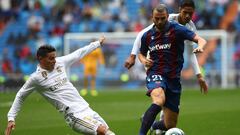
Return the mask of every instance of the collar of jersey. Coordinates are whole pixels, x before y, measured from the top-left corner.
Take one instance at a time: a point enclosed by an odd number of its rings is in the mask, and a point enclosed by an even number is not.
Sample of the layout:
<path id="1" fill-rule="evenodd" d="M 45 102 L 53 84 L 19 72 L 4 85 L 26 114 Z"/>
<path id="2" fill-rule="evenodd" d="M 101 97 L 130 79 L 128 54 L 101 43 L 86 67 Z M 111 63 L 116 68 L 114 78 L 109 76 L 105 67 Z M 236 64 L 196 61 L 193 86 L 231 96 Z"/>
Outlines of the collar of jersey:
<path id="1" fill-rule="evenodd" d="M 37 71 L 40 72 L 44 71 L 49 72 L 48 70 L 41 68 L 41 67 L 38 63 L 37 67 Z"/>
<path id="2" fill-rule="evenodd" d="M 163 30 L 160 31 L 160 33 L 162 33 L 168 31 L 170 27 L 170 22 L 168 20 Z M 155 28 L 155 23 L 152 28 L 154 32 L 158 32 Z"/>

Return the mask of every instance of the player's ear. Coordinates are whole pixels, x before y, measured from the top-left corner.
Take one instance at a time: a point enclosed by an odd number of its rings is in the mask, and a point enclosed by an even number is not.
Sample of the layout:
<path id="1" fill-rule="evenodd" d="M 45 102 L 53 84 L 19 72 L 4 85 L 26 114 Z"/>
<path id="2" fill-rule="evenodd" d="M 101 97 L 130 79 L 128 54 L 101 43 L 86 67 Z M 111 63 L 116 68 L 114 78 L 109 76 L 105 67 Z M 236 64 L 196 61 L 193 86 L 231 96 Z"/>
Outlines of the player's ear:
<path id="1" fill-rule="evenodd" d="M 43 59 L 43 57 L 41 56 L 37 56 L 37 60 L 39 61 Z"/>

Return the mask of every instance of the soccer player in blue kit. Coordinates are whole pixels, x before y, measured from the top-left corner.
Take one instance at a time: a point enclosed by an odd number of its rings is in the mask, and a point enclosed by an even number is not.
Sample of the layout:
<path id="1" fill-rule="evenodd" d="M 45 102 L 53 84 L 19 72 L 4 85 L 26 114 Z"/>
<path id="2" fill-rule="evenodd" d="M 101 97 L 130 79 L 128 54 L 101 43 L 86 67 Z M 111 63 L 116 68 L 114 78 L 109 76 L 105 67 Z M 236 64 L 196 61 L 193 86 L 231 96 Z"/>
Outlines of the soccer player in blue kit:
<path id="1" fill-rule="evenodd" d="M 193 50 L 193 53 L 202 53 L 206 42 L 203 38 L 193 32 L 189 30 L 185 27 L 177 23 L 168 21 L 168 12 L 167 7 L 163 4 L 159 4 L 153 9 L 152 18 L 154 24 L 153 27 L 144 33 L 141 39 L 141 44 L 139 56 L 140 61 L 147 69 L 146 85 L 148 90 L 147 95 L 151 97 L 152 101 L 151 105 L 144 114 L 140 130 L 138 135 L 146 135 L 148 131 L 153 123 L 158 113 L 163 109 L 164 115 L 164 120 L 154 126 L 159 129 L 166 130 L 176 126 L 179 112 L 180 99 L 181 93 L 181 87 L 180 76 L 184 61 L 183 57 L 184 47 L 184 40 L 192 41 L 198 44 L 198 47 Z M 148 50 L 149 52 L 150 58 L 146 58 Z"/>

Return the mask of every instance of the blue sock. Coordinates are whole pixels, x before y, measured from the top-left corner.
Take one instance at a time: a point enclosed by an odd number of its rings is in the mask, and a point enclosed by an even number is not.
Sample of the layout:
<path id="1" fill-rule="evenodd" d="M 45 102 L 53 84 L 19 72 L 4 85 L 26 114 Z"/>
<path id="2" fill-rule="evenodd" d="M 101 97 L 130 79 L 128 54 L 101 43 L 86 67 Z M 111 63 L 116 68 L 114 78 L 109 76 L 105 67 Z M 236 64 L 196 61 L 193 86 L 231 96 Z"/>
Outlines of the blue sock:
<path id="1" fill-rule="evenodd" d="M 161 110 L 161 106 L 155 105 L 157 104 L 152 104 L 145 113 L 143 117 L 142 124 L 141 126 L 139 135 L 146 135 L 148 131 L 153 123 L 157 115 Z"/>
<path id="2" fill-rule="evenodd" d="M 164 123 L 164 120 L 159 120 L 161 121 L 154 122 L 154 125 L 153 123 L 152 127 L 154 130 L 159 129 L 163 131 L 166 131 L 167 129 Z"/>

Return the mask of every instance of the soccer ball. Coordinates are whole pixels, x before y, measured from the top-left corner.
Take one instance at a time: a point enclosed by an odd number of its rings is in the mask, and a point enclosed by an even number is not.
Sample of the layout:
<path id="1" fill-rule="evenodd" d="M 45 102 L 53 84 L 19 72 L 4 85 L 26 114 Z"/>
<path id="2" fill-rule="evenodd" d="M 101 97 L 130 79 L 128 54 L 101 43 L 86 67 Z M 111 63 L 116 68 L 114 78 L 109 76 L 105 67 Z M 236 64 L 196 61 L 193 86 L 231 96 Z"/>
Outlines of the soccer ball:
<path id="1" fill-rule="evenodd" d="M 183 131 L 184 130 L 182 130 L 178 128 L 172 128 L 168 130 L 167 131 L 165 134 L 166 135 L 185 135 Z"/>

